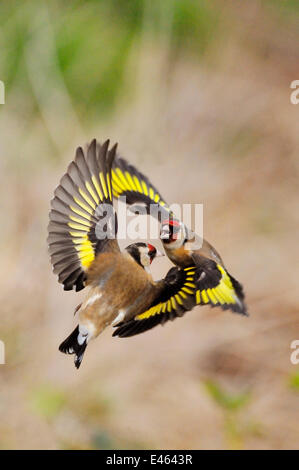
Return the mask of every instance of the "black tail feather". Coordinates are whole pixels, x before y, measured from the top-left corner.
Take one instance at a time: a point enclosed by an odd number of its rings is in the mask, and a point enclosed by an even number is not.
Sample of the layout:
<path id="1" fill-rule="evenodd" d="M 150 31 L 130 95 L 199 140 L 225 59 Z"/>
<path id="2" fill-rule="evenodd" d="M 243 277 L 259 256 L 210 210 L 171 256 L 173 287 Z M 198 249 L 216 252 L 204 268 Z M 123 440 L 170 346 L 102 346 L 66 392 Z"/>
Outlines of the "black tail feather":
<path id="1" fill-rule="evenodd" d="M 82 344 L 79 344 L 78 340 L 79 332 L 79 326 L 77 326 L 71 334 L 61 343 L 58 350 L 65 354 L 75 354 L 75 357 L 74 362 L 77 369 L 80 367 L 84 354 L 87 345 L 86 338 Z"/>

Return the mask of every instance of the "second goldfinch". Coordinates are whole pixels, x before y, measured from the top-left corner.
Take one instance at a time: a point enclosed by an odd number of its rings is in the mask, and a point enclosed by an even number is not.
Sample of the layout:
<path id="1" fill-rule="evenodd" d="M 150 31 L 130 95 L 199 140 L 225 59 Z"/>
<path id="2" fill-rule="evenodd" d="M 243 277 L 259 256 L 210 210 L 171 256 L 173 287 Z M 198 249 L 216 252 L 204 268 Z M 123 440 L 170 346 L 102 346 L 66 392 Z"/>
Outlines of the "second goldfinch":
<path id="1" fill-rule="evenodd" d="M 156 214 L 161 223 L 161 231 L 160 235 L 166 254 L 175 265 L 183 269 L 190 268 L 190 273 L 192 266 L 196 271 L 196 290 L 195 295 L 196 305 L 209 305 L 213 307 L 219 306 L 224 310 L 228 309 L 247 316 L 247 310 L 244 300 L 244 295 L 242 286 L 227 270 L 221 257 L 214 247 L 206 240 L 201 238 L 177 219 L 158 190 L 144 174 L 124 159 L 117 156 L 113 162 L 112 173 L 112 189 L 115 198 L 126 197 L 126 201 L 129 206 L 144 205 L 147 210 L 148 214 Z"/>

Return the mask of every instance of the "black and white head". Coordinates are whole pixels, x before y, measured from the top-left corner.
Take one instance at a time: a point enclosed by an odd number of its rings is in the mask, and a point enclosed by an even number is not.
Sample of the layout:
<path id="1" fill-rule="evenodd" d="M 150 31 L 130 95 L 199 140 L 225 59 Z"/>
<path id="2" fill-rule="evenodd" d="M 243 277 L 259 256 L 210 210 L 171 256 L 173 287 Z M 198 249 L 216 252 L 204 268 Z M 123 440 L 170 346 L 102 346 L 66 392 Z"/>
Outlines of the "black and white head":
<path id="1" fill-rule="evenodd" d="M 148 271 L 152 261 L 157 257 L 165 255 L 162 253 L 149 243 L 137 242 L 126 247 L 125 249 L 133 258 L 140 266 Z"/>
<path id="2" fill-rule="evenodd" d="M 164 220 L 161 225 L 160 237 L 163 243 L 163 244 L 167 245 L 167 249 L 175 249 L 179 248 L 188 241 L 188 234 L 186 226 L 181 222 L 174 219 L 170 219 L 168 220 Z"/>

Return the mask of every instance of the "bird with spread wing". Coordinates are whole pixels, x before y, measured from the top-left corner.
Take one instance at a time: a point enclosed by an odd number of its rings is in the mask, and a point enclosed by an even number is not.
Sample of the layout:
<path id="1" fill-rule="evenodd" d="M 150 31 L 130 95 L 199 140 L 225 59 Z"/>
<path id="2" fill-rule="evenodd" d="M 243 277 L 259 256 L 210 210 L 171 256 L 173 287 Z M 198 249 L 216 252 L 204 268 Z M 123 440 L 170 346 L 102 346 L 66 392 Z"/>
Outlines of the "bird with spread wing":
<path id="1" fill-rule="evenodd" d="M 178 220 L 156 187 L 150 182 L 149 178 L 124 159 L 117 156 L 112 164 L 112 189 L 114 198 L 126 198 L 126 202 L 137 214 L 141 204 L 146 209 L 148 214 L 155 215 L 161 223 L 160 237 L 167 256 L 180 269 L 179 273 L 186 273 L 186 283 L 182 292 L 176 295 L 162 308 L 156 306 L 142 315 L 137 315 L 128 322 L 121 322 L 114 333 L 114 336 L 130 336 L 160 323 L 164 322 L 178 315 L 168 315 L 168 308 L 171 309 L 171 301 L 175 307 L 182 302 L 185 294 L 193 295 L 194 305 L 209 305 L 213 307 L 218 306 L 225 310 L 229 309 L 234 312 L 247 315 L 247 310 L 244 300 L 244 295 L 242 286 L 227 270 L 220 256 L 214 247 L 206 240 L 201 238 Z M 139 325 L 142 321 L 144 326 Z"/>
<path id="2" fill-rule="evenodd" d="M 96 337 L 110 324 L 119 324 L 116 331 L 119 336 L 131 336 L 149 329 L 158 324 L 182 315 L 196 305 L 196 295 L 201 272 L 195 267 L 172 267 L 163 279 L 155 282 L 147 270 L 153 260 L 160 252 L 149 243 L 132 243 L 121 253 L 117 240 L 117 216 L 113 208 L 113 197 L 116 193 L 112 177 L 116 150 L 116 145 L 109 150 L 109 140 L 101 145 L 94 139 L 85 150 L 78 148 L 74 159 L 70 164 L 55 191 L 51 203 L 50 220 L 48 228 L 48 245 L 54 273 L 58 275 L 58 281 L 63 284 L 65 290 L 80 290 L 88 287 L 87 295 L 75 312 L 78 316 L 78 324 L 74 330 L 61 344 L 59 348 L 61 352 L 75 355 L 75 365 L 79 369 L 88 342 Z"/>

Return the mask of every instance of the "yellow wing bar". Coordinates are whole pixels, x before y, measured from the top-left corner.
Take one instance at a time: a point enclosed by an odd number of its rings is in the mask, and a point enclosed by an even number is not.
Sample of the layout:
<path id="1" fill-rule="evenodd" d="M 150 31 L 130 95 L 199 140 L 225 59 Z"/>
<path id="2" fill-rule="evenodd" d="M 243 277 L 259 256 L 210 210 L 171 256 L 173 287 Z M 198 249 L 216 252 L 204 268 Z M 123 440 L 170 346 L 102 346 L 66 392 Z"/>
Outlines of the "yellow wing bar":
<path id="1" fill-rule="evenodd" d="M 153 305 L 143 312 L 137 315 L 132 319 L 118 324 L 113 336 L 127 337 L 141 333 L 155 326 L 160 323 L 162 324 L 169 320 L 172 320 L 178 316 L 182 316 L 187 310 L 191 310 L 196 304 L 195 298 L 196 286 L 195 278 L 196 276 L 196 271 L 194 267 L 185 269 L 173 268 L 168 272 L 165 281 L 164 289 L 156 299 Z"/>
<path id="2" fill-rule="evenodd" d="M 100 220 L 102 212 L 97 209 L 103 204 L 112 205 L 111 167 L 116 151 L 116 146 L 108 150 L 109 140 L 102 145 L 93 140 L 85 151 L 80 147 L 76 151 L 75 159 L 70 164 L 54 193 L 54 197 L 51 203 L 50 222 L 48 228 L 49 235 L 48 237 L 49 249 L 54 271 L 58 276 L 59 282 L 63 283 L 65 289 L 70 290 L 75 286 L 78 291 L 84 287 L 85 273 L 94 260 L 97 253 L 101 251 L 103 240 L 98 239 L 96 233 L 97 224 Z"/>
<path id="3" fill-rule="evenodd" d="M 224 309 L 231 308 L 232 310 L 247 315 L 246 308 L 243 302 L 243 293 L 241 285 L 228 274 L 222 266 L 218 264 L 217 269 L 221 274 L 220 278 L 217 285 L 209 287 L 205 285 L 205 288 L 199 288 L 196 292 L 196 304 L 210 304 L 213 306 L 220 305 Z"/>
<path id="4" fill-rule="evenodd" d="M 185 277 L 183 284 L 168 298 L 164 302 L 160 302 L 152 307 L 148 310 L 136 316 L 135 319 L 139 321 L 149 318 L 152 316 L 161 314 L 170 313 L 174 313 L 178 310 L 184 305 L 184 301 L 190 296 L 194 296 L 196 290 L 195 277 L 194 279 L 195 272 L 195 268 L 191 267 L 192 268 L 186 268 L 183 270 Z"/>
<path id="5" fill-rule="evenodd" d="M 155 186 L 150 182 L 148 178 L 131 165 L 125 160 L 119 157 L 114 160 L 112 172 L 112 189 L 114 198 L 126 197 L 126 202 L 130 205 L 138 203 L 141 203 L 146 205 L 148 213 L 150 213 L 150 208 L 151 204 L 158 205 L 164 211 L 171 212 L 168 205 Z"/>

